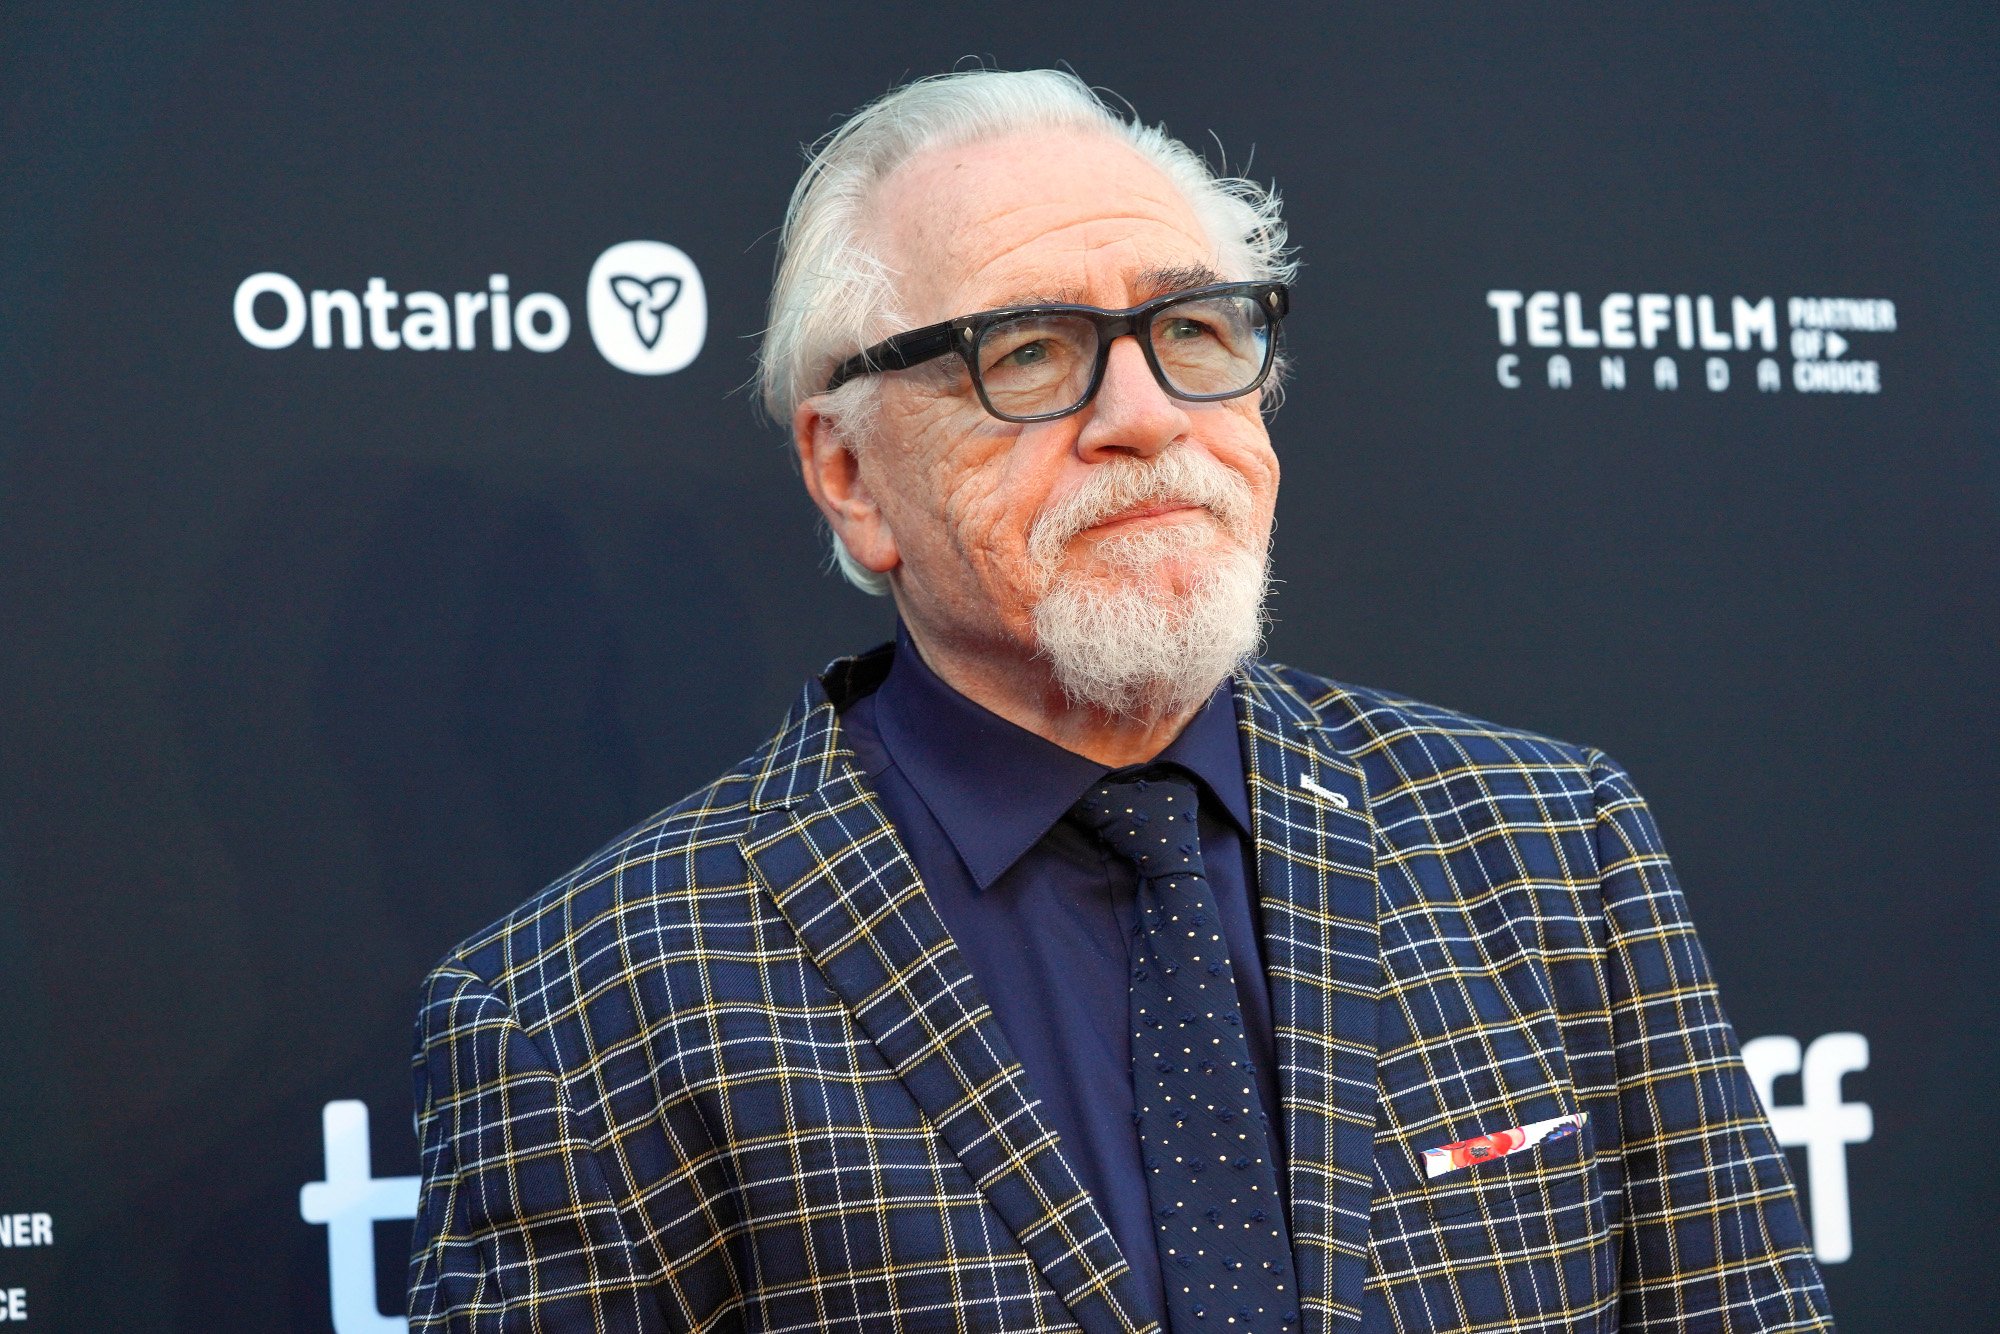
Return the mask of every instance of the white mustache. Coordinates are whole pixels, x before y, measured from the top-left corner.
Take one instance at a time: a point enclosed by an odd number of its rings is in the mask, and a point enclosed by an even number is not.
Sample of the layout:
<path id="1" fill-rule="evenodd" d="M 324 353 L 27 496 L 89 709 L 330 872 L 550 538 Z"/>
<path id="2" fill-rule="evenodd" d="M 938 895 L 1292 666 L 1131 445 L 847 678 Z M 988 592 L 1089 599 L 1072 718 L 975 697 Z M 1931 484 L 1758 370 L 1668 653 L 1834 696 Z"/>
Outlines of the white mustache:
<path id="1" fill-rule="evenodd" d="M 1082 532 L 1125 513 L 1156 505 L 1186 505 L 1206 509 L 1231 537 L 1246 541 L 1254 502 L 1249 484 L 1239 475 L 1197 450 L 1176 445 L 1149 461 L 1127 457 L 1094 465 L 1080 489 L 1045 508 L 1031 527 L 1028 543 L 1031 557 L 1043 570 L 1052 569 L 1069 542 Z"/>

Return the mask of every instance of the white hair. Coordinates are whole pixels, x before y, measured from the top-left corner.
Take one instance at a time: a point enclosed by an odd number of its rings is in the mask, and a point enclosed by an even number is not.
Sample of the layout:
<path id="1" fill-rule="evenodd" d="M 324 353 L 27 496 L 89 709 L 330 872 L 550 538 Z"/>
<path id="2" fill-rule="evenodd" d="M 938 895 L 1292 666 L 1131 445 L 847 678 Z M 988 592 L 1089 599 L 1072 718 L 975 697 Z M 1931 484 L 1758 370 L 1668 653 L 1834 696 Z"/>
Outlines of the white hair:
<path id="1" fill-rule="evenodd" d="M 757 375 L 764 404 L 773 419 L 788 426 L 799 403 L 821 390 L 835 365 L 908 324 L 895 307 L 895 272 L 870 248 L 867 225 L 875 191 L 896 168 L 926 150 L 1027 132 L 1094 130 L 1127 144 L 1162 172 L 1183 195 L 1213 244 L 1218 271 L 1242 281 L 1289 280 L 1295 271 L 1276 193 L 1246 178 L 1218 177 L 1188 145 L 1111 107 L 1075 74 L 1056 70 L 1011 72 L 979 69 L 938 75 L 903 85 L 865 107 L 816 145 L 791 199 L 779 235 L 777 264 Z M 831 395 L 825 411 L 851 449 L 866 436 L 878 390 L 876 377 L 862 375 Z M 856 562 L 835 534 L 833 552 L 842 574 L 866 592 L 887 594 L 890 581 Z"/>

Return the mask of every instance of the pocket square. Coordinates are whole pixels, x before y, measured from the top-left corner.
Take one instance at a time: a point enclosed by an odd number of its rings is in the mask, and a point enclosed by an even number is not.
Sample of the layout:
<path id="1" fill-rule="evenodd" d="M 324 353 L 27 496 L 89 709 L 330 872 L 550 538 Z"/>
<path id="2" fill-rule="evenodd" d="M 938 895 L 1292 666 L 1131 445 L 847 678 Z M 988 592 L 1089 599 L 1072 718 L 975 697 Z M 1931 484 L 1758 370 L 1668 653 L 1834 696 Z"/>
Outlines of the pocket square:
<path id="1" fill-rule="evenodd" d="M 1532 1147 L 1539 1143 L 1563 1138 L 1574 1133 L 1587 1122 L 1587 1113 L 1580 1112 L 1507 1129 L 1459 1142 L 1423 1151 L 1426 1178 L 1432 1178 L 1480 1163 L 1491 1161 Z"/>

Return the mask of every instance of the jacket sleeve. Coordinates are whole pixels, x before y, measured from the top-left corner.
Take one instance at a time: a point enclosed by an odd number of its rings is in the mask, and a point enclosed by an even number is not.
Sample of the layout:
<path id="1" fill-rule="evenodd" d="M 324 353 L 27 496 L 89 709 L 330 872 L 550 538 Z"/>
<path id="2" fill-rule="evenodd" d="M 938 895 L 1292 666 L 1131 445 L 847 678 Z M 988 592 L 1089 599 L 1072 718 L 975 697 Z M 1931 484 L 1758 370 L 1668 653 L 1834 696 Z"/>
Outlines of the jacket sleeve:
<path id="1" fill-rule="evenodd" d="M 446 964 L 426 979 L 417 1025 L 414 1073 L 422 1183 L 410 1264 L 410 1329 L 485 1334 L 531 1330 L 662 1331 L 661 1311 L 637 1265 L 599 1161 L 579 1131 L 561 1085 L 537 1046 L 490 987 L 471 972 Z"/>
<path id="2" fill-rule="evenodd" d="M 1621 1327 L 1626 1330 L 1831 1330 L 1832 1322 L 1821 1279 L 1808 1248 L 1784 1159 L 1741 1061 L 1737 1040 L 1721 1008 L 1714 980 L 1653 819 L 1627 774 L 1606 756 L 1592 753 L 1595 831 L 1607 928 L 1607 971 L 1615 1044 L 1622 1145 L 1625 1225 L 1620 1259 Z"/>

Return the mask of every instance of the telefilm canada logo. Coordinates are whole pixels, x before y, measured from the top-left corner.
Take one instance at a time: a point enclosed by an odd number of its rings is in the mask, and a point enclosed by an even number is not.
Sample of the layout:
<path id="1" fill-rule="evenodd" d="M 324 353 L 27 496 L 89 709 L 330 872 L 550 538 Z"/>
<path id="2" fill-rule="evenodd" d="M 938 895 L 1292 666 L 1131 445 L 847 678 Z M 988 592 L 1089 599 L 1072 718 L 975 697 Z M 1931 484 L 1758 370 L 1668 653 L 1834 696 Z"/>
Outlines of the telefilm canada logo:
<path id="1" fill-rule="evenodd" d="M 381 276 L 370 276 L 359 288 L 334 286 L 308 288 L 287 273 L 267 270 L 246 276 L 236 288 L 231 309 L 237 331 L 254 348 L 277 352 L 303 344 L 311 350 L 510 353 L 517 348 L 539 354 L 557 353 L 569 343 L 573 326 L 570 304 L 551 291 L 514 292 L 509 274 L 492 273 L 483 286 L 468 291 L 396 290 Z M 705 341 L 708 321 L 705 285 L 694 261 L 677 247 L 658 241 L 634 240 L 613 245 L 597 258 L 584 285 L 584 308 L 592 341 L 607 363 L 632 374 L 659 375 L 681 370 L 697 359 Z"/>
<path id="2" fill-rule="evenodd" d="M 1685 387 L 1720 393 L 1751 385 L 1758 393 L 1881 394 L 1884 380 L 1877 354 L 1884 336 L 1897 331 L 1896 303 L 1888 299 L 1814 296 L 1797 297 L 1617 292 L 1598 296 L 1575 291 L 1494 289 L 1485 294 L 1500 349 L 1493 371 L 1500 386 L 1511 391 L 1529 387 L 1565 390 L 1593 382 L 1603 392 L 1649 388 L 1655 392 L 1676 392 Z"/>

